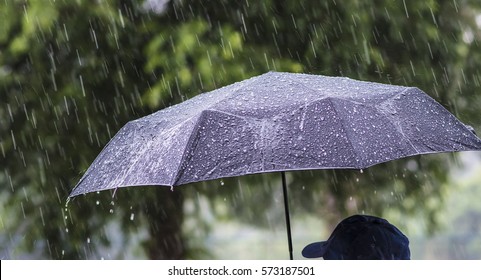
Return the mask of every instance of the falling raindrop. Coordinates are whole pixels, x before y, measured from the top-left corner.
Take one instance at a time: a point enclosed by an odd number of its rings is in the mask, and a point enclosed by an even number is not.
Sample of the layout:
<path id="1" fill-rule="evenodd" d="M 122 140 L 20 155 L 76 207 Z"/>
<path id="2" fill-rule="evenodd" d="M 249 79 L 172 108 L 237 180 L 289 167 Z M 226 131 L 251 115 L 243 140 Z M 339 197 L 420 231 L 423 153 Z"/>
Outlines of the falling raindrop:
<path id="1" fill-rule="evenodd" d="M 66 38 L 67 43 L 69 41 L 69 37 L 65 23 L 63 25 L 64 29 L 64 33 Z"/>
<path id="2" fill-rule="evenodd" d="M 97 40 L 97 36 L 95 31 L 92 27 L 90 30 L 90 32 L 91 36 L 93 41 L 94 41 L 96 48 L 97 49 L 99 49 L 99 45 Z"/>
<path id="3" fill-rule="evenodd" d="M 23 202 L 19 203 L 21 204 L 21 207 L 24 219 L 26 218 L 25 210 L 23 204 Z"/>
<path id="4" fill-rule="evenodd" d="M 408 17 L 409 19 L 409 15 L 407 7 L 405 0 L 403 0 L 404 7 L 407 19 Z"/>
<path id="5" fill-rule="evenodd" d="M 14 150 L 18 149 L 17 148 L 15 138 L 13 131 L 14 130 L 10 130 L 11 134 L 12 141 Z"/>
<path id="6" fill-rule="evenodd" d="M 79 75 L 80 84 L 81 84 L 82 93 L 85 98 L 86 95 L 84 85 L 82 75 Z"/>
<path id="7" fill-rule="evenodd" d="M 41 219 L 42 221 L 42 225 L 45 226 L 45 222 L 42 209 L 43 208 L 39 207 Z"/>

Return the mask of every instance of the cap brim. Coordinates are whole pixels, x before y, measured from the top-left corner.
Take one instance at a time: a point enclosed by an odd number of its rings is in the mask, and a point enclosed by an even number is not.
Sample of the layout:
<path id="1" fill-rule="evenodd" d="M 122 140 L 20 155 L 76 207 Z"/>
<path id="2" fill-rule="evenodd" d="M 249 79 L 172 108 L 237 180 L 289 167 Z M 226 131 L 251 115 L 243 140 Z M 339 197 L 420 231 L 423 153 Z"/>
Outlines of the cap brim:
<path id="1" fill-rule="evenodd" d="M 327 249 L 328 242 L 326 241 L 321 241 L 323 242 L 318 242 L 312 243 L 304 247 L 302 251 L 302 255 L 307 258 L 316 258 L 323 257 Z"/>

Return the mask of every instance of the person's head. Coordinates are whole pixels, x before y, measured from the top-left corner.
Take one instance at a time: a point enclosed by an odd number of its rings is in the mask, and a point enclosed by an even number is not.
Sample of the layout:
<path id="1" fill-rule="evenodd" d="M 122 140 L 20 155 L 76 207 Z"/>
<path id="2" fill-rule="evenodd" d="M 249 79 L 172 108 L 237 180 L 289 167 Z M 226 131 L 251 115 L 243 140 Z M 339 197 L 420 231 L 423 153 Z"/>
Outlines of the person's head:
<path id="1" fill-rule="evenodd" d="M 307 258 L 317 258 L 322 257 L 327 260 L 338 260 L 342 259 L 351 260 L 375 260 L 377 259 L 410 260 L 409 240 L 400 230 L 386 220 L 378 217 L 363 215 L 355 215 L 345 219 L 338 224 L 327 241 L 317 242 L 308 245 L 302 250 L 302 255 Z"/>

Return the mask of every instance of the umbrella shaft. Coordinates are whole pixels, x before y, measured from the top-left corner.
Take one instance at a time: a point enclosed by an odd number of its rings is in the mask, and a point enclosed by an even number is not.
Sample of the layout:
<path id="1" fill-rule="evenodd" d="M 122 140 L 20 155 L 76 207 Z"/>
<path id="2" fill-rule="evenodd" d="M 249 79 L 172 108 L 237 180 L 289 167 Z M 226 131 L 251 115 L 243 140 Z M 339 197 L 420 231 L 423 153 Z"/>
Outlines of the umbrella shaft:
<path id="1" fill-rule="evenodd" d="M 285 213 L 286 224 L 288 241 L 289 250 L 290 260 L 293 260 L 293 250 L 292 241 L 291 230 L 290 219 L 288 201 L 287 187 L 286 180 L 286 176 L 284 171 L 282 171 L 281 174 L 282 178 L 283 192 L 284 199 Z"/>

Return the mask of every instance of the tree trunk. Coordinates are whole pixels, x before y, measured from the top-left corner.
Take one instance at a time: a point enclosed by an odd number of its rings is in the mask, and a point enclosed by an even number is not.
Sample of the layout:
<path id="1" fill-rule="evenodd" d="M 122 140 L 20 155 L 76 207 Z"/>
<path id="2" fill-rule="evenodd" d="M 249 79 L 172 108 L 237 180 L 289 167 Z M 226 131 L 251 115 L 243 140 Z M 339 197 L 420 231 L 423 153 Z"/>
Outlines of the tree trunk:
<path id="1" fill-rule="evenodd" d="M 186 255 L 186 248 L 182 234 L 183 212 L 183 203 L 184 199 L 181 191 L 158 191 L 154 192 L 155 201 L 150 201 L 149 205 L 145 205 L 145 213 L 149 222 L 149 229 L 150 239 L 143 244 L 147 254 L 150 259 L 162 259 L 167 260 L 184 259 Z"/>

